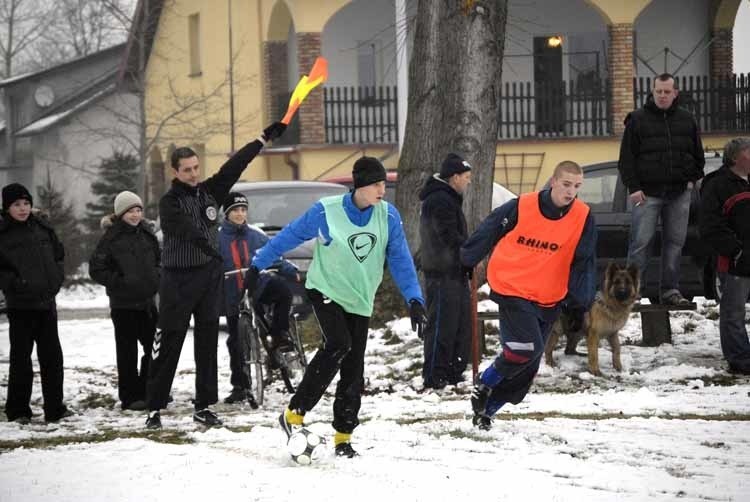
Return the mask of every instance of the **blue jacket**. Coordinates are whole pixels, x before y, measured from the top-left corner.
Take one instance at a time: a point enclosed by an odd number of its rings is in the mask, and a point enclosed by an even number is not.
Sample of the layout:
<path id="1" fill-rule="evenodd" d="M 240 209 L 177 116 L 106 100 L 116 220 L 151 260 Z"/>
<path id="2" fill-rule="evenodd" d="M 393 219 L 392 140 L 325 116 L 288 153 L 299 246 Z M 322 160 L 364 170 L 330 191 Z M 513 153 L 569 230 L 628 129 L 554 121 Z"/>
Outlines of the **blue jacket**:
<path id="1" fill-rule="evenodd" d="M 331 241 L 324 208 L 320 202 L 316 202 L 311 208 L 298 218 L 287 225 L 257 253 L 252 264 L 261 270 L 268 267 L 285 252 L 294 248 L 309 239 L 319 238 L 326 247 Z M 388 240 L 386 248 L 386 258 L 390 272 L 402 295 L 407 302 L 414 298 L 424 305 L 422 294 L 407 241 L 403 232 L 401 217 L 396 207 L 388 203 Z M 349 220 L 357 226 L 366 226 L 373 212 L 373 206 L 360 210 L 352 200 L 352 192 L 344 196 L 343 205 Z"/>
<path id="2" fill-rule="evenodd" d="M 269 240 L 268 236 L 258 227 L 247 225 L 237 225 L 225 220 L 219 230 L 219 246 L 223 261 L 223 267 L 225 272 L 249 266 L 258 249 L 264 246 Z M 226 315 L 237 315 L 240 298 L 243 287 L 243 280 L 240 274 L 224 278 L 224 311 Z M 280 275 L 296 281 L 297 267 L 285 260 L 278 260 L 271 265 L 278 266 Z M 256 297 L 260 295 L 271 277 L 267 274 L 262 274 L 259 279 Z"/>
<path id="3" fill-rule="evenodd" d="M 576 249 L 570 273 L 567 298 L 563 301 L 568 307 L 589 310 L 596 292 L 596 249 L 597 233 L 593 215 L 589 211 L 580 240 Z M 518 199 L 513 199 L 498 207 L 490 213 L 464 244 L 461 250 L 461 261 L 464 266 L 473 267 L 488 255 L 505 235 L 514 228 L 518 220 Z M 570 207 L 559 209 L 552 202 L 549 189 L 540 192 L 540 206 L 543 216 L 552 219 L 560 219 Z M 492 298 L 497 301 L 501 296 L 493 291 Z"/>

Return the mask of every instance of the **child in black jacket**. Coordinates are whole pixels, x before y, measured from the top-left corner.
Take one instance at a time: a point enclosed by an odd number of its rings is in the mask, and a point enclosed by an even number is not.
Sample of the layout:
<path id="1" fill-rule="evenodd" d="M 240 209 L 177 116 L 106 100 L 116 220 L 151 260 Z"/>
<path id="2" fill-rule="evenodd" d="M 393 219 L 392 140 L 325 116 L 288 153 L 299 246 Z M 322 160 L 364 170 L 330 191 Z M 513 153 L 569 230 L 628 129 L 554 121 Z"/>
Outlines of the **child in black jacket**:
<path id="1" fill-rule="evenodd" d="M 89 273 L 93 280 L 105 286 L 110 299 L 111 317 L 114 325 L 118 374 L 118 390 L 122 409 L 137 410 L 146 410 L 145 389 L 151 350 L 157 321 L 157 311 L 154 298 L 159 286 L 160 270 L 160 250 L 158 242 L 148 225 L 143 219 L 143 206 L 140 198 L 132 192 L 123 191 L 114 200 L 114 214 L 102 219 L 102 228 L 107 228 L 89 262 Z M 139 342 L 143 353 L 138 371 L 138 346 Z"/>
<path id="2" fill-rule="evenodd" d="M 33 200 L 31 194 L 23 185 L 12 183 L 2 189 L 2 218 L 0 222 L 0 286 L 6 297 L 8 308 L 10 347 L 10 367 L 5 412 L 8 421 L 15 421 L 21 424 L 29 424 L 32 414 L 30 406 L 33 378 L 31 355 L 36 342 L 42 384 L 45 421 L 55 422 L 72 414 L 63 403 L 63 356 L 58 333 L 55 297 L 61 287 L 64 276 L 63 268 L 64 250 L 54 231 L 45 220 L 32 213 Z"/>

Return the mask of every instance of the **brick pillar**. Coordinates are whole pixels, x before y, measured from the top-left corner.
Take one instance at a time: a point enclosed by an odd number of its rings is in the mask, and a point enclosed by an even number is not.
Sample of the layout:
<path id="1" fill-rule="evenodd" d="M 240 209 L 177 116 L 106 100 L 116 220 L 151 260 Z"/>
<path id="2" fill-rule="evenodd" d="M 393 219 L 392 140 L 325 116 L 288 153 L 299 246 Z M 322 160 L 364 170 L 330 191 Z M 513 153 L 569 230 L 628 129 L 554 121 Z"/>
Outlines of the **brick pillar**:
<path id="1" fill-rule="evenodd" d="M 265 41 L 263 44 L 264 66 L 264 99 L 267 121 L 279 120 L 283 115 L 286 105 L 281 103 L 283 101 L 283 97 L 289 94 L 287 54 L 287 41 Z"/>
<path id="2" fill-rule="evenodd" d="M 608 56 L 609 64 L 609 76 L 611 92 L 610 112 L 613 123 L 613 134 L 620 135 L 624 132 L 623 120 L 627 114 L 634 109 L 634 92 L 633 87 L 634 69 L 633 46 L 633 33 L 634 27 L 632 23 L 623 23 L 621 24 L 613 24 L 608 26 L 609 42 Z"/>
<path id="3" fill-rule="evenodd" d="M 325 144 L 325 124 L 323 95 L 322 86 L 319 86 L 309 94 L 298 112 L 300 129 L 300 144 Z M 321 54 L 321 32 L 299 32 L 297 36 L 298 63 L 300 75 L 304 75 L 308 73 L 317 57 Z"/>
<path id="4" fill-rule="evenodd" d="M 712 78 L 729 75 L 733 74 L 733 32 L 731 28 L 720 28 L 712 30 L 712 41 L 710 48 L 709 56 L 710 62 L 710 74 Z"/>
<path id="5" fill-rule="evenodd" d="M 712 32 L 712 42 L 709 53 L 711 88 L 718 88 L 718 112 L 711 115 L 709 127 L 714 130 L 733 130 L 736 126 L 736 113 L 735 94 L 733 74 L 733 32 L 731 28 L 715 28 Z"/>

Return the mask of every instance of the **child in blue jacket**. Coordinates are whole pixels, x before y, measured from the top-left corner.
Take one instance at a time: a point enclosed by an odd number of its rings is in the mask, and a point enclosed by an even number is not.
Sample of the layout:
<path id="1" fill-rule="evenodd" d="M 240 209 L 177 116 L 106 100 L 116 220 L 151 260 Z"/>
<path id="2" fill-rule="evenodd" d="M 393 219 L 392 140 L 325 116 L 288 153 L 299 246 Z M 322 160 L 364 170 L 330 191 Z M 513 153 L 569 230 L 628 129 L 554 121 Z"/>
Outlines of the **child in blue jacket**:
<path id="1" fill-rule="evenodd" d="M 242 193 L 231 192 L 223 204 L 225 219 L 219 230 L 219 244 L 225 272 L 249 267 L 255 254 L 269 239 L 261 229 L 247 224 L 248 200 Z M 285 351 L 292 348 L 288 335 L 290 310 L 292 303 L 292 292 L 283 277 L 299 281 L 298 269 L 285 259 L 278 263 L 280 276 L 265 274 L 259 279 L 256 290 L 252 293 L 257 302 L 273 307 L 273 316 L 270 334 L 276 346 Z M 223 402 L 230 404 L 247 400 L 251 407 L 258 408 L 250 389 L 250 383 L 244 375 L 241 368 L 241 355 L 239 351 L 238 334 L 239 303 L 243 292 L 243 279 L 241 273 L 225 277 L 224 284 L 224 314 L 227 319 L 229 334 L 227 342 L 230 358 L 232 392 Z"/>

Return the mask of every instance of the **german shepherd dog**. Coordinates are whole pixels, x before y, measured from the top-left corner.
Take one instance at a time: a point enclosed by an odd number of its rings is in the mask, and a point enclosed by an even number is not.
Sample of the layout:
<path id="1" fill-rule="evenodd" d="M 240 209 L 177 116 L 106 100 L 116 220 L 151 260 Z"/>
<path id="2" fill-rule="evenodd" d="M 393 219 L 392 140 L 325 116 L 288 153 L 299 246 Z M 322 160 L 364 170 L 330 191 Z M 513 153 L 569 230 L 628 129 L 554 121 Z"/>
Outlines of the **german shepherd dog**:
<path id="1" fill-rule="evenodd" d="M 569 323 L 562 315 L 554 325 L 545 348 L 545 360 L 549 366 L 554 366 L 553 352 L 561 333 L 565 332 L 567 340 L 565 354 L 584 355 L 576 352 L 576 347 L 583 333 L 586 333 L 588 353 L 588 366 L 591 374 L 601 376 L 598 358 L 599 339 L 606 337 L 612 350 L 612 360 L 615 370 L 621 371 L 619 331 L 626 324 L 636 300 L 640 285 L 639 271 L 635 265 L 625 266 L 612 262 L 607 266 L 602 290 L 598 292 L 590 311 L 585 314 L 583 327 L 580 331 L 571 333 L 567 328 Z"/>

